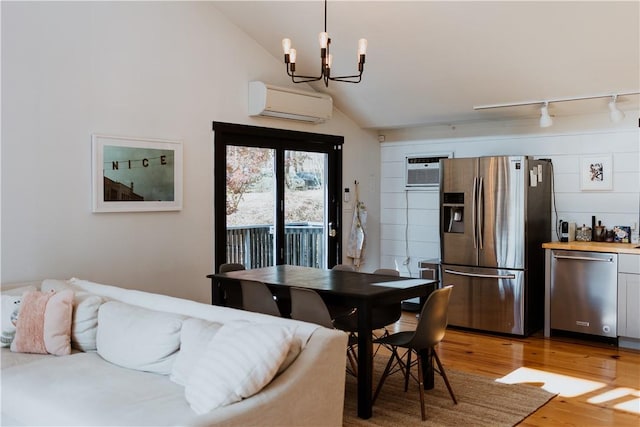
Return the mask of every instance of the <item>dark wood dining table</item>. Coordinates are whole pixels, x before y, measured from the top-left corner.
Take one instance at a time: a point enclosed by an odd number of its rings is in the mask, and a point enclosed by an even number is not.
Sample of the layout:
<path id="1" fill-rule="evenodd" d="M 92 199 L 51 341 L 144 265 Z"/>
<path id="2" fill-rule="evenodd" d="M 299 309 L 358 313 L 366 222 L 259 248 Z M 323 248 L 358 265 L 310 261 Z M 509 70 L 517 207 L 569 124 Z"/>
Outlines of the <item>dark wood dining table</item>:
<path id="1" fill-rule="evenodd" d="M 221 283 L 232 284 L 242 280 L 259 281 L 265 283 L 280 300 L 286 303 L 288 296 L 288 288 L 293 286 L 312 289 L 318 292 L 327 303 L 356 308 L 358 325 L 358 373 L 357 377 L 358 417 L 365 419 L 370 418 L 372 413 L 373 355 L 372 328 L 372 307 L 387 305 L 416 297 L 425 297 L 436 288 L 438 281 L 428 279 L 416 279 L 347 271 L 330 270 L 288 265 L 278 265 L 267 267 L 207 275 L 212 281 L 212 300 L 214 304 L 225 305 L 222 296 Z M 425 369 L 425 389 L 433 386 L 433 371 Z M 281 308 L 282 313 L 288 313 L 286 306 Z M 430 368 L 431 362 L 424 365 Z"/>

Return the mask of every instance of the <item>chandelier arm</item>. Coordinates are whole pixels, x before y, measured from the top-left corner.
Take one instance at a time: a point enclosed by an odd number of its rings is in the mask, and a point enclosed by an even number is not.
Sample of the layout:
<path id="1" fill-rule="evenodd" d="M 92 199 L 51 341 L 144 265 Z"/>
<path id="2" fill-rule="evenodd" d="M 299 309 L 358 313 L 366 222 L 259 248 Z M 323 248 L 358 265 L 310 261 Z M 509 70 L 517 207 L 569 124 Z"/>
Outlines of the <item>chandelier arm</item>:
<path id="1" fill-rule="evenodd" d="M 319 75 L 321 76 L 313 76 L 297 75 L 293 72 L 290 71 L 290 67 L 287 63 L 286 72 L 287 70 L 287 75 L 291 77 L 293 82 L 296 83 L 302 83 L 316 81 L 320 80 L 323 78 L 323 74 Z"/>
<path id="2" fill-rule="evenodd" d="M 295 75 L 291 75 L 293 83 L 299 83 L 312 82 L 320 80 L 324 77 L 321 76 L 319 77 L 299 76 Z"/>
<path id="3" fill-rule="evenodd" d="M 360 82 L 362 78 L 362 74 L 358 74 L 360 75 L 343 76 L 333 77 L 329 77 L 329 80 L 343 82 L 358 83 Z"/>
<path id="4" fill-rule="evenodd" d="M 355 80 L 345 80 L 335 79 L 331 79 L 329 80 L 340 82 L 348 83 L 352 83 L 356 84 L 361 82 L 361 79 Z"/>

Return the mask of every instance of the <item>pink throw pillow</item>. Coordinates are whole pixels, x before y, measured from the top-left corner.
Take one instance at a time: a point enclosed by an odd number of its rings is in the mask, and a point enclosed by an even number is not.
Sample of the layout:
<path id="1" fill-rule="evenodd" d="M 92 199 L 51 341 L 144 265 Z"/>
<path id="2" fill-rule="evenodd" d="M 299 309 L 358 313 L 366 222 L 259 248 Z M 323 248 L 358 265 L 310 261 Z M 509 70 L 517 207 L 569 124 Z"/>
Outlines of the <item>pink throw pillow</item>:
<path id="1" fill-rule="evenodd" d="M 74 292 L 70 290 L 64 290 L 56 293 L 45 293 L 37 291 L 28 292 L 24 295 L 19 316 L 16 325 L 16 334 L 11 346 L 11 351 L 17 352 L 62 355 L 67 355 L 71 353 L 70 338 Z"/>

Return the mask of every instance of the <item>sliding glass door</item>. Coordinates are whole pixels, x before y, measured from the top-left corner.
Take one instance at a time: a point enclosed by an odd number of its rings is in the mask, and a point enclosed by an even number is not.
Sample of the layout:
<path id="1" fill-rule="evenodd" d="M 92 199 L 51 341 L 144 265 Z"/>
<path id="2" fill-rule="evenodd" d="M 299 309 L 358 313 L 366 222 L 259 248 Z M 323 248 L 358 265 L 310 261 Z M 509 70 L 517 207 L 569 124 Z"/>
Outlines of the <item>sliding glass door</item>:
<path id="1" fill-rule="evenodd" d="M 215 194 L 215 269 L 222 263 L 234 262 L 243 264 L 247 268 L 256 268 L 278 264 L 300 265 L 321 268 L 332 267 L 340 258 L 340 225 L 341 151 L 343 138 L 332 136 L 214 122 L 215 140 L 214 158 Z"/>
<path id="2" fill-rule="evenodd" d="M 318 268 L 325 268 L 327 264 L 326 256 L 330 230 L 328 216 L 327 189 L 326 184 L 327 154 L 301 151 L 285 150 L 284 155 L 284 174 L 285 178 L 284 197 L 285 239 L 284 252 L 285 264 L 308 266 Z"/>
<path id="3" fill-rule="evenodd" d="M 229 145 L 226 148 L 226 189 L 225 213 L 226 217 L 226 262 L 241 263 L 247 268 L 252 268 L 275 265 L 275 243 L 274 234 L 276 219 L 275 150 L 266 148 Z"/>

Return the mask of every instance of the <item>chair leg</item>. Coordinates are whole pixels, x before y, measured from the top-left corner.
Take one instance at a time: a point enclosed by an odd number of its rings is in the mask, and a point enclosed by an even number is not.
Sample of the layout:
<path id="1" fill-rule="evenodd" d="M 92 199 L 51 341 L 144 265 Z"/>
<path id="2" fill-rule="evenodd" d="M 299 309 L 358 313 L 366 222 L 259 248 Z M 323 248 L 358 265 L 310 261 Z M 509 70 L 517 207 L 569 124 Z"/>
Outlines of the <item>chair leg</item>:
<path id="1" fill-rule="evenodd" d="M 421 410 L 422 421 L 426 421 L 426 416 L 424 400 L 424 388 L 423 371 L 422 360 L 418 355 L 417 359 L 418 371 L 418 385 L 420 398 Z"/>
<path id="2" fill-rule="evenodd" d="M 439 369 L 442 376 L 454 403 L 454 404 L 458 404 L 454 394 L 445 371 L 441 363 L 435 348 L 432 348 L 432 351 Z"/>
<path id="3" fill-rule="evenodd" d="M 404 390 L 406 393 L 408 390 L 408 385 L 410 376 L 411 358 L 412 351 L 409 349 L 407 352 L 407 361 L 405 373 Z"/>
<path id="4" fill-rule="evenodd" d="M 355 352 L 352 346 L 347 349 L 347 355 L 349 362 L 351 366 L 352 373 L 356 378 L 357 376 L 357 370 L 358 372 L 357 365 L 357 361 L 356 363 L 357 357 L 355 356 Z"/>
<path id="5" fill-rule="evenodd" d="M 393 360 L 398 357 L 397 354 L 394 348 L 394 353 L 393 351 L 391 355 L 381 377 L 377 387 L 376 388 L 372 401 L 372 405 L 376 403 L 375 402 L 377 398 L 386 379 L 389 375 Z"/>

